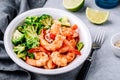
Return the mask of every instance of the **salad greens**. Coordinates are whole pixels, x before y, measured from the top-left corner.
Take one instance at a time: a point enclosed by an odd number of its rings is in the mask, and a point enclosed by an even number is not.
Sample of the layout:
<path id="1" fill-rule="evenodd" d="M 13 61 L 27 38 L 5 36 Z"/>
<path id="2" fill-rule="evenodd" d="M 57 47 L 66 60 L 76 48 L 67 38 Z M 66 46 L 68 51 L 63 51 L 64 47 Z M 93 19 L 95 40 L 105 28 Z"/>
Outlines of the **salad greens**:
<path id="1" fill-rule="evenodd" d="M 47 14 L 44 14 L 40 16 L 34 16 L 26 17 L 26 19 L 25 19 L 23 24 L 17 27 L 17 28 L 13 34 L 12 39 L 12 43 L 14 44 L 14 48 L 13 49 L 15 53 L 16 53 L 18 57 L 24 60 L 26 59 L 26 55 L 27 56 L 31 58 L 34 58 L 34 55 L 26 51 L 29 50 L 31 48 L 33 48 L 39 46 L 40 42 L 39 39 L 39 35 L 41 31 L 44 27 L 44 29 L 49 29 L 51 27 L 53 19 L 51 18 L 53 17 Z"/>

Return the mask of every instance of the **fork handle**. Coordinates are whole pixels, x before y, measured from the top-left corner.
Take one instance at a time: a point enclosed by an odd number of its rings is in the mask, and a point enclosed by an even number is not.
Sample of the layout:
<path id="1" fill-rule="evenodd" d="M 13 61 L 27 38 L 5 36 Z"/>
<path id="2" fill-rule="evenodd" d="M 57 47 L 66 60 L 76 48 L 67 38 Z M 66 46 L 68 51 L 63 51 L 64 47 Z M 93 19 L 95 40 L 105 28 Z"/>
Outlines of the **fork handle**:
<path id="1" fill-rule="evenodd" d="M 80 71 L 79 72 L 77 77 L 76 80 L 85 80 L 85 78 L 90 67 L 91 63 L 91 59 L 87 59 L 84 63 Z"/>
<path id="2" fill-rule="evenodd" d="M 96 49 L 92 49 L 90 54 L 88 58 L 87 58 L 82 66 L 82 67 L 79 72 L 76 78 L 76 80 L 85 80 L 85 78 L 87 74 L 87 72 L 88 72 L 92 61 L 92 57 L 93 53 L 95 50 Z"/>

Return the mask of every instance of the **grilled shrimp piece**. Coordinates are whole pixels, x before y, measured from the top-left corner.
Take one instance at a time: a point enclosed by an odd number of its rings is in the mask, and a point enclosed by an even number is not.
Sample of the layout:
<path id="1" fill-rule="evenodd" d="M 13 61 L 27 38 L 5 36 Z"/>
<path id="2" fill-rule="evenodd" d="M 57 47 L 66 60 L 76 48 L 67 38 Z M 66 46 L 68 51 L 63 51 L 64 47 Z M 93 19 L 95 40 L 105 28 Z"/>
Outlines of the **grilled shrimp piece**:
<path id="1" fill-rule="evenodd" d="M 60 54 L 61 53 L 64 53 L 69 51 L 69 46 L 63 46 L 63 47 L 59 49 Z"/>
<path id="2" fill-rule="evenodd" d="M 69 38 L 70 37 L 74 38 L 79 36 L 79 35 L 76 31 L 77 27 L 75 30 L 73 27 L 61 27 L 61 31 L 60 34 Z"/>
<path id="3" fill-rule="evenodd" d="M 65 39 L 65 37 L 61 35 L 56 35 L 55 40 L 51 43 L 49 43 L 44 39 L 43 30 L 40 35 L 40 43 L 46 50 L 51 51 L 55 51 L 55 50 L 60 48 L 62 46 L 63 42 Z"/>
<path id="4" fill-rule="evenodd" d="M 65 45 L 69 46 L 69 50 L 73 50 L 74 48 L 75 43 L 72 43 L 75 41 L 69 41 L 66 39 L 65 38 L 64 43 Z"/>
<path id="5" fill-rule="evenodd" d="M 55 34 L 56 35 L 60 33 L 61 27 L 61 23 L 59 21 L 55 20 L 53 25 L 51 27 L 50 33 Z"/>
<path id="6" fill-rule="evenodd" d="M 67 58 L 65 56 L 60 54 L 60 53 L 56 51 L 57 52 L 53 52 L 51 55 L 52 60 L 58 67 L 62 67 L 67 65 Z"/>
<path id="7" fill-rule="evenodd" d="M 61 53 L 69 53 L 67 52 L 71 53 L 75 53 L 72 55 L 74 56 L 76 52 L 75 47 L 76 47 L 76 43 L 75 39 L 73 39 L 69 41 L 65 39 L 63 43 L 63 45 L 58 51 Z"/>
<path id="8" fill-rule="evenodd" d="M 76 48 L 75 50 L 75 44 L 77 43 L 72 43 L 75 41 L 71 40 L 73 41 L 68 41 L 66 38 L 64 41 L 64 44 L 68 46 L 69 47 L 68 51 L 69 49 L 69 52 L 76 53 L 74 54 L 81 55 L 80 50 L 79 52 Z"/>
<path id="9" fill-rule="evenodd" d="M 49 59 L 48 55 L 44 52 L 38 52 L 33 54 L 35 54 L 35 59 L 30 59 L 28 56 L 26 59 L 26 63 L 28 63 L 30 65 L 40 67 L 44 66 Z"/>
<path id="10" fill-rule="evenodd" d="M 70 28 L 66 27 L 62 27 L 61 30 L 61 35 L 65 36 L 69 36 L 73 35 L 73 30 L 69 27 Z"/>
<path id="11" fill-rule="evenodd" d="M 75 53 L 72 52 L 68 52 L 66 56 L 67 60 L 68 63 L 72 62 L 76 56 Z"/>
<path id="12" fill-rule="evenodd" d="M 76 39 L 71 39 L 69 42 L 73 48 L 75 48 L 77 43 L 75 40 Z"/>
<path id="13" fill-rule="evenodd" d="M 49 59 L 44 67 L 46 69 L 54 69 L 56 66 L 53 62 L 51 58 L 50 61 Z"/>
<path id="14" fill-rule="evenodd" d="M 76 54 L 72 52 L 68 52 L 64 54 L 61 53 L 56 51 L 57 52 L 53 52 L 51 55 L 52 60 L 56 65 L 60 67 L 61 65 L 61 67 L 64 66 L 65 66 L 69 63 L 73 61 L 76 55 L 74 55 Z"/>
<path id="15" fill-rule="evenodd" d="M 63 43 L 63 45 L 59 50 L 60 53 L 63 53 L 68 52 L 72 50 L 76 47 L 76 43 L 75 39 L 73 39 L 69 41 L 65 39 Z"/>

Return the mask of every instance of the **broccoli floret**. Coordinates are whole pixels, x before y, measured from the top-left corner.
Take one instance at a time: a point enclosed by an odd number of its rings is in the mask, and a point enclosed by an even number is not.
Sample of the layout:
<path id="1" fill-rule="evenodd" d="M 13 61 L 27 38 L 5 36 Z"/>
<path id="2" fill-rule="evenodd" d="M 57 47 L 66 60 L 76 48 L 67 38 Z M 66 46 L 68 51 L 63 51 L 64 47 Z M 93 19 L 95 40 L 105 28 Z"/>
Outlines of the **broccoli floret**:
<path id="1" fill-rule="evenodd" d="M 25 26 L 33 26 L 37 29 L 36 33 L 37 31 L 37 34 L 39 34 L 42 28 L 43 30 L 43 28 L 47 29 L 51 27 L 52 23 L 53 20 L 51 16 L 46 14 L 41 15 L 43 16 L 34 16 L 26 17 L 25 21 L 24 22 L 24 26 L 19 27 L 18 29 L 24 33 L 25 31 L 24 30 L 26 29 L 23 29 L 27 27 Z"/>
<path id="2" fill-rule="evenodd" d="M 27 56 L 32 59 L 34 59 L 34 57 L 35 57 L 33 53 L 28 53 Z"/>
<path id="3" fill-rule="evenodd" d="M 30 53 L 27 52 L 26 43 L 22 43 L 22 44 L 17 45 L 19 46 L 14 46 L 14 48 L 13 49 L 16 54 L 18 58 L 20 58 L 24 60 L 26 59 L 26 56 L 28 56 L 28 57 L 33 59 L 34 58 L 34 54 Z"/>
<path id="4" fill-rule="evenodd" d="M 21 26 L 19 26 L 18 25 L 17 30 L 22 33 L 24 34 L 25 33 L 25 29 L 27 25 L 25 24 Z"/>
<path id="5" fill-rule="evenodd" d="M 39 45 L 39 38 L 37 34 L 37 28 L 33 26 L 27 26 L 25 30 L 25 34 L 26 42 L 26 46 L 29 48 L 27 49 L 33 48 Z"/>
<path id="6" fill-rule="evenodd" d="M 27 29 L 29 25 L 29 28 L 31 26 L 35 26 L 33 27 L 37 29 L 39 27 L 36 25 L 34 25 L 38 23 L 37 18 L 39 17 L 35 16 L 29 16 L 31 17 L 26 17 L 25 21 L 23 25 L 25 26 L 24 29 L 25 31 L 23 32 L 26 32 L 26 27 Z"/>
<path id="7" fill-rule="evenodd" d="M 31 17 L 26 17 L 25 22 L 25 24 L 33 26 L 34 25 L 37 23 L 39 24 L 38 21 L 39 23 L 38 18 L 38 16 L 29 16 Z"/>
<path id="8" fill-rule="evenodd" d="M 25 44 L 23 43 L 24 44 L 20 44 L 16 46 L 15 45 L 13 49 L 15 53 L 19 53 L 23 52 L 26 48 Z"/>
<path id="9" fill-rule="evenodd" d="M 25 60 L 26 60 L 26 57 L 28 53 L 25 51 L 24 52 L 18 53 L 17 52 L 17 57 L 22 59 Z"/>
<path id="10" fill-rule="evenodd" d="M 67 17 L 66 16 L 62 16 L 64 17 L 57 19 L 61 22 L 62 26 L 70 26 L 70 22 L 69 22 Z"/>
<path id="11" fill-rule="evenodd" d="M 24 60 L 26 59 L 27 52 L 25 52 L 26 48 L 26 44 L 25 43 L 21 43 L 23 44 L 20 44 L 16 46 L 15 45 L 13 49 L 17 56 L 18 57 Z"/>
<path id="12" fill-rule="evenodd" d="M 20 32 L 17 30 L 16 29 L 12 37 L 12 41 L 14 45 L 17 45 L 23 42 L 25 38 L 25 35 Z"/>
<path id="13" fill-rule="evenodd" d="M 22 26 L 18 26 L 17 29 L 18 31 L 22 32 L 23 28 Z"/>
<path id="14" fill-rule="evenodd" d="M 53 17 L 47 14 L 44 14 L 40 16 L 40 24 L 44 26 L 45 29 L 47 29 L 51 27 L 53 19 L 51 18 Z"/>
<path id="15" fill-rule="evenodd" d="M 45 28 L 44 27 L 40 22 L 40 17 L 38 16 L 32 16 L 30 17 L 26 17 L 24 24 L 24 26 L 33 26 L 36 27 L 37 31 L 37 34 L 40 34 L 41 29 Z M 23 30 L 22 33 L 24 30 L 23 28 Z M 24 28 L 25 28 L 26 27 L 24 27 Z"/>

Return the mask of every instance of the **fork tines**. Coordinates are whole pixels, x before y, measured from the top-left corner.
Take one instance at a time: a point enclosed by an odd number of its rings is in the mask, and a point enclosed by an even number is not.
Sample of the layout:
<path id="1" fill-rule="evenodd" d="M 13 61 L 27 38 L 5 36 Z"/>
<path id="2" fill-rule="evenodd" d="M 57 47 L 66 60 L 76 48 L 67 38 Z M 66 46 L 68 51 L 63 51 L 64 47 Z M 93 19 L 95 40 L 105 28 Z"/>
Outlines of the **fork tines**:
<path id="1" fill-rule="evenodd" d="M 97 44 L 101 46 L 103 44 L 105 35 L 105 32 L 102 28 L 95 36 L 94 41 L 92 41 L 96 44 Z"/>

